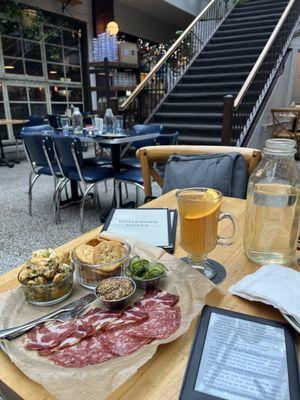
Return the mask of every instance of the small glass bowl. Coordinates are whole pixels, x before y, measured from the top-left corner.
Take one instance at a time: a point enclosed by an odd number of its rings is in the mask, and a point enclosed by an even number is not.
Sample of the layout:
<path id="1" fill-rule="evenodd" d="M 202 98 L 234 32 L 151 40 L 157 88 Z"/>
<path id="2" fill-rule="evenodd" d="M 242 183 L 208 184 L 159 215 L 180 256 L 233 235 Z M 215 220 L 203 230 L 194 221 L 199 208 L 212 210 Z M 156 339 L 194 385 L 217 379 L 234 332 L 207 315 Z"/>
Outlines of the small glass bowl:
<path id="1" fill-rule="evenodd" d="M 131 282 L 133 290 L 130 294 L 120 299 L 116 300 L 106 300 L 100 297 L 98 293 L 98 286 L 100 285 L 100 281 L 95 288 L 94 292 L 98 299 L 109 309 L 121 309 L 125 307 L 125 306 L 132 297 L 134 294 L 136 290 L 136 285 L 134 281 L 130 278 L 122 276 L 118 277 L 115 277 L 115 279 L 125 279 Z"/>
<path id="2" fill-rule="evenodd" d="M 129 268 L 127 266 L 125 269 L 125 276 L 129 278 L 134 281 L 137 287 L 143 290 L 148 290 L 157 288 L 159 283 L 161 279 L 167 276 L 166 272 L 156 277 L 147 279 L 142 278 L 134 276 L 129 272 Z"/>
<path id="3" fill-rule="evenodd" d="M 124 246 L 125 250 L 125 254 L 119 259 L 109 263 L 93 264 L 85 263 L 78 259 L 76 255 L 76 249 L 75 247 L 71 253 L 71 260 L 74 265 L 76 269 L 76 276 L 79 284 L 88 289 L 94 290 L 98 283 L 102 280 L 108 278 L 122 275 L 124 268 L 128 265 L 131 248 L 129 244 L 124 241 L 120 241 Z M 101 268 L 107 267 L 111 267 L 115 266 L 116 264 L 118 268 L 114 268 L 111 272 L 106 271 L 102 271 Z"/>
<path id="4" fill-rule="evenodd" d="M 19 279 L 20 271 L 18 275 L 18 280 L 23 290 L 26 299 L 28 303 L 39 306 L 48 306 L 56 304 L 66 299 L 72 292 L 73 286 L 74 266 L 71 272 L 61 281 L 56 283 L 52 283 L 43 285 L 27 285 L 26 282 L 21 282 Z"/>

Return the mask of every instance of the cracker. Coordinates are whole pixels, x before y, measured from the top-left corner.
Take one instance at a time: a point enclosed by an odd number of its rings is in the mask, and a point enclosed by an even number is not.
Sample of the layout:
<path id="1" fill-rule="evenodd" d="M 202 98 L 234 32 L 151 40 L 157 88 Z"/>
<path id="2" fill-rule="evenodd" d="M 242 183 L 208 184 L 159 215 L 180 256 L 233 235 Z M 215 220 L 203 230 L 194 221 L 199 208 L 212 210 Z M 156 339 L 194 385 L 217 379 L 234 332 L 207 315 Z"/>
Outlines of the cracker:
<path id="1" fill-rule="evenodd" d="M 90 246 L 95 247 L 100 243 L 101 243 L 102 240 L 99 238 L 94 238 L 92 239 L 85 243 L 85 244 Z"/>
<path id="2" fill-rule="evenodd" d="M 118 260 L 124 256 L 125 252 L 124 246 L 121 242 L 115 241 L 106 241 L 108 242 L 103 242 L 98 245 L 94 248 L 94 255 L 93 259 L 95 264 L 111 263 Z M 116 269 L 121 265 L 118 263 L 110 266 L 105 267 L 105 266 L 101 267 L 101 271 L 105 272 L 109 272 Z"/>
<path id="3" fill-rule="evenodd" d="M 86 263 L 93 264 L 93 259 L 94 247 L 91 246 L 86 244 L 81 244 L 83 245 L 79 245 L 76 249 L 76 255 L 78 259 L 82 262 Z"/>

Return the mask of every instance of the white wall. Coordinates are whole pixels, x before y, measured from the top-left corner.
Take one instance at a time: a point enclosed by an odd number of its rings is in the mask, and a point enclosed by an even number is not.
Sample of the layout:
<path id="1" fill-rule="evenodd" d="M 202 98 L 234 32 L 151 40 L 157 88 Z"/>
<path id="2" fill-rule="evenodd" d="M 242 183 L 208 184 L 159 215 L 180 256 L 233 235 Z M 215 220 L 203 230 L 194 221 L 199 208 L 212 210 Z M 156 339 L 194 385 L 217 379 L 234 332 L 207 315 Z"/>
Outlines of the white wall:
<path id="1" fill-rule="evenodd" d="M 93 35 L 92 22 L 92 17 L 91 0 L 83 0 L 82 3 L 76 6 L 69 5 L 66 10 L 64 14 L 65 16 L 74 18 L 83 21 L 87 23 L 88 43 L 90 60 L 92 57 L 92 39 Z M 20 0 L 22 4 L 27 4 L 38 8 L 59 14 L 62 14 L 61 0 Z"/>
<path id="2" fill-rule="evenodd" d="M 149 15 L 138 10 L 127 6 L 116 0 L 114 4 L 114 8 L 115 20 L 117 21 L 121 31 L 126 33 L 152 41 L 157 42 L 166 42 L 173 38 L 174 38 L 177 27 L 162 20 Z"/>
<path id="3" fill-rule="evenodd" d="M 191 14 L 196 17 L 204 7 L 208 4 L 209 0 L 165 0 L 166 2 Z"/>
<path id="4" fill-rule="evenodd" d="M 291 72 L 293 66 L 294 60 L 294 56 L 292 51 L 286 62 L 283 74 L 279 78 L 268 101 L 264 111 L 261 116 L 258 122 L 257 126 L 251 139 L 247 147 L 258 148 L 260 149 L 263 148 L 266 140 L 272 137 L 272 120 L 271 109 L 276 108 L 288 107 L 291 103 L 291 97 L 289 85 Z"/>

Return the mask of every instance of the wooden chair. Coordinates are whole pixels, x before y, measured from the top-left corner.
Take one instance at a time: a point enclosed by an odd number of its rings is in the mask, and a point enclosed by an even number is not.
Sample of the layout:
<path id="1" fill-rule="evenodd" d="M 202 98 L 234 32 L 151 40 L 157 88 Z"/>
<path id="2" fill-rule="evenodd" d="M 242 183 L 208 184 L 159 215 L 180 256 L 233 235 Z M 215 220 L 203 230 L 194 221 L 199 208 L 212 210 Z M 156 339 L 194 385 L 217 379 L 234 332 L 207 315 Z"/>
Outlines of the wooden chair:
<path id="1" fill-rule="evenodd" d="M 290 108 L 277 108 L 271 110 L 273 126 L 273 137 L 278 138 L 288 138 L 297 140 L 300 135 L 300 131 L 299 133 L 298 128 L 300 117 L 300 107 L 292 107 Z"/>
<path id="2" fill-rule="evenodd" d="M 156 146 L 144 147 L 137 150 L 136 157 L 140 160 L 141 164 L 146 198 L 152 196 L 152 187 L 151 182 L 153 178 L 158 183 L 160 187 L 163 187 L 163 178 L 156 167 L 156 163 L 166 163 L 169 157 L 173 154 L 183 154 L 187 155 L 194 154 L 212 154 L 216 153 L 239 152 L 245 159 L 247 163 L 249 175 L 250 175 L 260 160 L 261 156 L 261 152 L 259 150 L 248 148 L 235 147 L 213 146 L 176 145 L 175 145 L 173 146 Z"/>

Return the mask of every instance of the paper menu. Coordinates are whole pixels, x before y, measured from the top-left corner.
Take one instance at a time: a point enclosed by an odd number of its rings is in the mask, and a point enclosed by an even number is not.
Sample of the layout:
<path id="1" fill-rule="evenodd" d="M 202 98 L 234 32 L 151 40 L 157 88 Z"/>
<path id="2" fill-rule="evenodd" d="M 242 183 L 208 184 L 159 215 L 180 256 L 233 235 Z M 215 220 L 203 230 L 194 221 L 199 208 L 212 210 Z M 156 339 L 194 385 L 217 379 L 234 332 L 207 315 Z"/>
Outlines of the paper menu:
<path id="1" fill-rule="evenodd" d="M 207 331 L 205 343 L 195 385 L 196 391 L 227 400 L 290 400 L 285 338 L 283 329 L 228 316 L 212 313 Z"/>
<path id="2" fill-rule="evenodd" d="M 125 235 L 129 235 L 135 238 L 155 246 L 166 247 L 170 245 L 170 224 L 169 209 L 115 209 L 109 224 L 106 229 L 108 232 L 117 233 Z"/>

